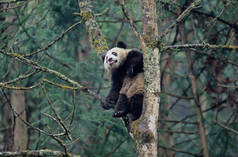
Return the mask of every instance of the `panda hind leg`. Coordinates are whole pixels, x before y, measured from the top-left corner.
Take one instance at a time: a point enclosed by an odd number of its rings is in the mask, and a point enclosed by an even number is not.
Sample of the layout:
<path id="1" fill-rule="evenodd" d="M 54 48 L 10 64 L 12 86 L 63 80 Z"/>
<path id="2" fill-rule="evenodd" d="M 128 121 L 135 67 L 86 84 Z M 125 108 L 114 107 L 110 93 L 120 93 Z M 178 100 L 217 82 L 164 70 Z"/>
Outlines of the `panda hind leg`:
<path id="1" fill-rule="evenodd" d="M 120 94 L 114 110 L 113 117 L 121 117 L 125 116 L 128 112 L 129 110 L 128 103 L 128 99 L 126 95 L 124 94 Z"/>
<path id="2" fill-rule="evenodd" d="M 143 94 L 136 94 L 130 98 L 129 102 L 130 106 L 129 115 L 129 121 L 131 122 L 136 120 L 141 116 L 143 104 Z"/>

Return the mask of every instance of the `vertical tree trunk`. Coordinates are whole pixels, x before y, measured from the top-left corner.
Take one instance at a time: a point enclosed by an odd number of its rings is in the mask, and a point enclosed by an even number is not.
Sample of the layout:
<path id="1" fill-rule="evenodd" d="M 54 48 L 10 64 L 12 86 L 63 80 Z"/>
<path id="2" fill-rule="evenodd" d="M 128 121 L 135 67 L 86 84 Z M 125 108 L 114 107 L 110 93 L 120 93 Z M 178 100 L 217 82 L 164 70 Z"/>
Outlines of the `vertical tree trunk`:
<path id="1" fill-rule="evenodd" d="M 203 120 L 203 116 L 202 114 L 200 98 L 198 93 L 197 82 L 196 78 L 193 71 L 193 63 L 192 59 L 191 52 L 187 49 L 185 53 L 186 53 L 186 57 L 188 66 L 189 77 L 191 82 L 192 89 L 192 93 L 194 98 L 194 102 L 196 107 L 197 115 L 199 126 L 199 131 L 200 135 L 201 143 L 203 149 L 203 153 L 204 157 L 208 157 L 210 156 L 209 154 L 208 145 L 206 137 L 206 132 Z M 188 43 L 188 40 L 186 34 L 186 29 L 184 24 L 183 22 L 181 29 L 182 27 L 181 37 L 182 35 L 182 41 L 185 43 L 183 44 Z"/>
<path id="2" fill-rule="evenodd" d="M 27 148 L 27 143 L 28 139 L 27 132 L 27 126 L 23 123 L 21 119 L 25 120 L 26 122 L 26 114 L 25 110 L 26 106 L 25 99 L 24 91 L 14 90 L 12 90 L 10 96 L 10 102 L 6 103 L 4 115 L 5 115 L 5 119 L 6 125 L 8 129 L 7 136 L 8 140 L 5 148 L 10 151 L 17 151 L 26 150 Z M 10 26 L 4 31 L 10 32 L 10 35 L 14 34 L 17 31 L 15 26 Z M 17 64 L 12 64 L 10 61 L 9 66 L 11 68 L 12 68 L 10 73 L 15 74 L 18 67 Z M 16 16 L 8 16 L 6 19 L 7 23 L 11 23 L 16 20 Z M 13 116 L 13 114 L 12 107 L 20 116 L 21 117 L 17 117 Z M 14 7 L 14 3 L 7 6 L 10 7 Z M 9 50 L 11 46 L 9 42 L 8 46 Z M 12 108 L 10 106 L 11 104 Z"/>
<path id="3" fill-rule="evenodd" d="M 25 120 L 26 122 L 26 113 L 25 109 L 26 107 L 24 91 L 18 90 L 13 90 L 11 94 L 11 99 L 10 99 L 12 107 L 13 107 L 14 111 L 15 111 L 20 115 L 19 117 L 15 117 L 14 135 L 14 151 L 19 151 L 26 150 L 27 148 L 28 135 L 27 134 L 27 128 L 26 124 L 23 123 L 21 119 Z"/>
<path id="4" fill-rule="evenodd" d="M 170 70 L 168 71 L 174 71 L 174 69 L 172 67 L 172 60 L 169 54 L 165 54 L 161 60 L 161 73 L 163 72 L 163 74 L 161 74 L 162 79 L 162 86 L 161 88 L 162 92 L 169 92 L 170 85 L 172 81 L 172 76 L 164 71 Z M 164 96 L 164 101 L 161 101 L 160 107 L 160 111 L 159 116 L 160 114 L 160 119 L 165 120 L 169 120 L 169 110 L 171 106 L 170 98 L 171 97 L 167 96 L 165 98 Z M 160 142 L 167 147 L 171 147 L 173 144 L 173 133 L 171 132 L 166 132 L 160 133 L 160 131 L 158 136 Z M 158 156 L 161 157 L 172 157 L 174 153 L 173 151 L 167 149 L 159 148 L 158 152 Z M 169 123 L 168 123 L 165 121 L 159 121 L 159 129 L 164 130 L 169 130 Z"/>
<path id="5" fill-rule="evenodd" d="M 4 120 L 6 129 L 6 133 L 4 137 L 4 151 L 13 151 L 14 149 L 14 116 L 8 103 L 5 103 L 4 110 Z"/>
<path id="6" fill-rule="evenodd" d="M 159 110 L 160 98 L 160 68 L 159 63 L 160 57 L 159 50 L 156 46 L 156 37 L 158 37 L 158 31 L 156 9 L 156 4 L 154 0 L 141 0 L 142 10 L 143 35 L 146 46 L 144 53 L 143 51 L 144 65 L 144 90 L 145 88 L 144 96 L 143 111 L 140 119 L 132 123 L 131 131 L 132 129 L 132 134 L 136 143 L 138 156 L 141 157 L 157 157 L 157 148 L 158 136 L 157 134 Z"/>

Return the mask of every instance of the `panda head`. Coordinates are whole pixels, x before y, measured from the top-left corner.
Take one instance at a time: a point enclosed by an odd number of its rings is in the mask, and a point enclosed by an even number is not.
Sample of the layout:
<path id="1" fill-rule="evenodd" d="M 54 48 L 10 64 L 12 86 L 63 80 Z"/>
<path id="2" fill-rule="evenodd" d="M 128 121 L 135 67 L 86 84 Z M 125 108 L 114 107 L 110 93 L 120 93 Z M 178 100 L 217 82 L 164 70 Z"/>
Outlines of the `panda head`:
<path id="1" fill-rule="evenodd" d="M 108 72 L 110 73 L 117 69 L 117 68 L 123 64 L 128 54 L 131 50 L 127 49 L 126 48 L 126 44 L 122 42 L 118 42 L 117 47 L 115 47 L 106 52 L 106 54 L 102 57 L 104 64 L 104 69 Z"/>

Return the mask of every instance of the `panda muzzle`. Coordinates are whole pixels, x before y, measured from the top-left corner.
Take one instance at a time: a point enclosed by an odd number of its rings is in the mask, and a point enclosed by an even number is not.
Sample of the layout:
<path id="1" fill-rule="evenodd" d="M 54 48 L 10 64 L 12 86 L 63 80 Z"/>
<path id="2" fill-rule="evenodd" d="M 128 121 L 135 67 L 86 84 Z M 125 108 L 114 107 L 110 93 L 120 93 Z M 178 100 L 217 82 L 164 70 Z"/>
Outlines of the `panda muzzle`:
<path id="1" fill-rule="evenodd" d="M 109 59 L 108 62 L 111 67 L 114 63 L 117 63 L 117 60 Z"/>

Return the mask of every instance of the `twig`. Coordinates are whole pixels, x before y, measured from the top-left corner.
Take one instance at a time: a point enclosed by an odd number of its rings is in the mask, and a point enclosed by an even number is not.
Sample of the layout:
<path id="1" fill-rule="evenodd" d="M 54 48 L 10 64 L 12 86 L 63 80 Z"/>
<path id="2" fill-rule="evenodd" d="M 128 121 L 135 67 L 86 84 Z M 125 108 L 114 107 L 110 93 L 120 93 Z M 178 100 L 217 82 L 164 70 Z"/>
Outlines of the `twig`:
<path id="1" fill-rule="evenodd" d="M 117 41 L 118 41 L 118 39 L 123 29 L 125 21 L 124 23 L 124 20 L 122 20 L 120 28 L 114 40 L 113 41 L 112 46 L 115 46 Z"/>
<path id="2" fill-rule="evenodd" d="M 238 86 L 232 86 L 220 84 L 218 82 L 217 86 L 218 86 L 226 88 L 236 88 L 234 89 L 238 88 Z"/>
<path id="3" fill-rule="evenodd" d="M 61 126 L 60 122 L 54 117 L 49 114 L 42 112 L 40 112 L 41 114 L 51 119 L 57 123 L 58 123 L 59 126 Z M 60 135 L 65 135 L 65 133 L 64 133 Z M 64 130 L 64 129 L 63 128 L 63 130 Z"/>
<path id="4" fill-rule="evenodd" d="M 164 38 L 167 34 L 171 32 L 173 28 L 181 22 L 189 15 L 192 10 L 196 8 L 201 4 L 202 0 L 197 0 L 192 3 L 191 4 L 187 9 L 182 12 L 176 20 L 175 23 L 174 23 L 167 28 L 166 31 L 158 38 L 160 39 Z"/>
<path id="5" fill-rule="evenodd" d="M 158 129 L 159 132 L 165 132 L 172 133 L 181 134 L 185 134 L 190 135 L 199 134 L 199 132 L 198 131 L 194 132 L 178 131 L 170 130 Z"/>
<path id="6" fill-rule="evenodd" d="M 125 141 L 126 143 L 126 139 L 122 141 L 121 141 L 113 150 L 104 156 L 104 157 L 108 157 L 115 153 L 120 147 Z"/>
<path id="7" fill-rule="evenodd" d="M 71 66 L 67 64 L 55 57 L 51 55 L 47 52 L 45 54 L 50 58 L 54 60 L 60 64 L 61 65 L 65 67 L 70 70 L 72 70 L 72 67 Z"/>
<path id="8" fill-rule="evenodd" d="M 44 86 L 42 86 L 43 91 L 50 107 L 56 117 L 57 120 L 62 128 L 65 132 L 65 133 L 69 140 L 72 140 L 72 138 L 70 134 L 70 132 L 68 128 L 60 116 L 56 111 L 53 105 L 52 104 L 52 103 L 49 97 L 48 96 L 48 95 Z"/>
<path id="9" fill-rule="evenodd" d="M 234 62 L 231 60 L 227 58 L 221 57 L 217 57 L 214 55 L 208 53 L 200 50 L 200 51 L 196 49 L 191 49 L 195 52 L 201 54 L 206 55 L 213 58 L 225 63 L 227 63 L 238 67 L 238 64 L 235 62 Z"/>
<path id="10" fill-rule="evenodd" d="M 165 121 L 169 123 L 181 123 L 185 124 L 198 125 L 198 123 L 196 122 L 180 121 L 178 120 L 169 120 L 163 119 L 159 119 L 159 121 Z"/>
<path id="11" fill-rule="evenodd" d="M 16 86 L 12 86 L 8 85 L 8 82 L 0 82 L 0 87 L 11 89 L 18 90 L 31 90 L 40 86 L 45 83 L 47 83 L 51 85 L 55 86 L 59 88 L 70 90 L 78 90 L 78 88 L 76 88 L 69 86 L 61 84 L 56 83 L 49 80 L 43 78 L 41 81 L 33 85 L 28 87 Z M 11 82 L 14 81 L 16 80 L 11 80 Z"/>
<path id="12" fill-rule="evenodd" d="M 19 54 L 15 53 L 3 52 L 5 51 L 0 50 L 0 54 L 1 53 L 8 56 L 13 57 L 17 60 L 18 60 L 23 63 L 26 64 L 30 65 L 37 70 L 45 72 L 49 74 L 51 74 L 64 81 L 74 86 L 77 90 L 81 90 L 98 99 L 102 102 L 106 102 L 101 98 L 101 96 L 92 91 L 73 80 L 72 80 L 63 74 L 54 70 L 50 69 L 46 67 L 42 66 L 39 64 L 38 63 L 26 58 L 23 56 Z M 49 83 L 51 83 L 50 81 Z"/>
<path id="13" fill-rule="evenodd" d="M 170 150 L 175 152 L 182 153 L 190 155 L 197 157 L 201 157 L 203 155 L 197 154 L 196 154 L 188 152 L 181 150 L 176 149 L 167 147 L 160 145 L 157 146 L 163 149 Z"/>
<path id="14" fill-rule="evenodd" d="M 163 92 L 164 93 L 170 96 L 175 97 L 181 99 L 190 100 L 194 98 L 195 97 L 187 97 L 174 94 L 173 93 Z"/>
<path id="15" fill-rule="evenodd" d="M 206 48 L 213 49 L 219 49 L 234 50 L 238 50 L 238 46 L 226 45 L 214 45 L 207 43 L 204 43 L 200 44 L 190 44 L 178 45 L 174 45 L 166 46 L 165 45 L 164 50 L 175 49 L 181 49 L 194 48 L 198 49 L 202 48 L 202 49 Z"/>
<path id="16" fill-rule="evenodd" d="M 54 44 L 62 38 L 63 38 L 65 34 L 66 34 L 70 31 L 75 27 L 80 24 L 81 24 L 81 21 L 80 21 L 76 23 L 71 26 L 63 32 L 62 31 L 61 35 L 52 41 L 47 45 L 41 48 L 34 52 L 27 54 L 23 55 L 23 57 L 30 57 L 40 52 L 44 51 L 48 49 Z"/>
<path id="17" fill-rule="evenodd" d="M 204 15 L 202 16 L 207 17 L 216 18 L 216 14 L 215 16 L 213 12 L 211 12 L 209 13 L 200 11 L 198 10 L 192 10 L 191 12 L 195 14 Z M 238 30 L 238 24 L 237 26 L 234 22 L 234 24 L 224 20 L 225 19 L 223 19 L 219 17 L 218 16 L 217 20 L 222 23 L 229 26 L 230 27 L 236 30 Z M 182 6 L 181 6 L 176 3 L 177 4 L 173 3 L 172 4 L 164 1 L 159 0 L 159 3 L 163 4 L 165 6 L 170 5 L 168 6 L 174 7 L 176 4 L 176 7 L 182 8 Z M 174 10 L 169 10 L 169 8 L 164 8 L 170 11 L 172 13 L 176 15 L 178 15 L 174 12 L 172 11 Z"/>
<path id="18" fill-rule="evenodd" d="M 34 125 L 30 125 L 32 124 L 28 122 L 21 118 L 21 115 L 20 117 L 19 113 L 16 112 L 11 104 L 9 99 L 4 91 L 0 88 L 3 94 L 7 100 L 8 104 L 10 107 L 10 108 L 12 111 L 14 115 L 14 116 L 19 117 L 19 118 L 22 122 L 28 126 L 29 126 L 33 129 L 41 133 L 47 135 L 45 136 L 56 137 L 54 136 L 56 135 L 52 134 L 45 132 L 45 131 L 33 126 Z"/>
<path id="19" fill-rule="evenodd" d="M 237 135 L 238 135 L 238 131 L 226 126 L 221 123 L 217 121 L 214 122 L 219 125 L 221 127 Z"/>
<path id="20" fill-rule="evenodd" d="M 72 100 L 73 106 L 72 117 L 70 122 L 70 126 L 71 126 L 73 122 L 76 109 L 76 99 L 75 101 L 76 96 L 76 92 L 74 89 L 72 96 L 73 94 L 72 98 L 73 96 Z"/>
<path id="21" fill-rule="evenodd" d="M 145 50 L 146 46 L 143 38 L 139 32 L 137 30 L 136 26 L 135 26 L 133 21 L 131 17 L 130 19 L 130 17 L 126 10 L 125 5 L 125 1 L 123 0 L 122 1 L 121 5 L 120 3 L 124 16 L 125 14 L 126 19 L 128 20 L 131 27 L 134 33 L 138 39 L 139 42 L 141 46 L 142 51 L 145 52 Z"/>
<path id="22" fill-rule="evenodd" d="M 34 70 L 30 73 L 25 75 L 21 75 L 18 77 L 14 79 L 10 80 L 6 82 L 3 83 L 5 84 L 9 84 L 16 83 L 17 82 L 28 78 L 39 72 L 40 71 Z"/>

